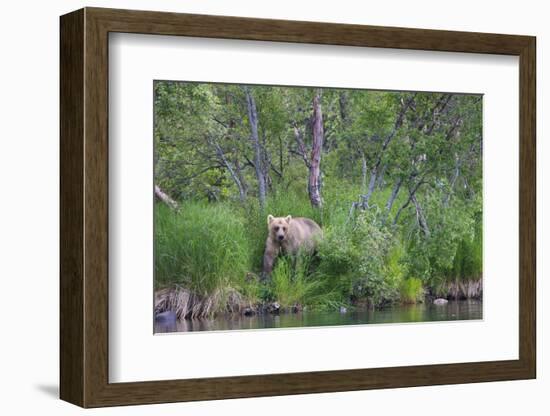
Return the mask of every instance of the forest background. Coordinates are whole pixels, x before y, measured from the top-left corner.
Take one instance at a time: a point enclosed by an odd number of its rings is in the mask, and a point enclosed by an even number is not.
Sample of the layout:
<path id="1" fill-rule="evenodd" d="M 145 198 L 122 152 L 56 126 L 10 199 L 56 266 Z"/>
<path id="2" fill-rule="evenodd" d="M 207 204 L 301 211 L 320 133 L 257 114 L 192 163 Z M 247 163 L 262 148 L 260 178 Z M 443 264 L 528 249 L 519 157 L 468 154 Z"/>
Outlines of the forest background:
<path id="1" fill-rule="evenodd" d="M 225 313 L 259 312 L 263 305 L 275 302 L 284 310 L 380 307 L 395 303 L 413 303 L 436 297 L 455 299 L 482 297 L 482 96 L 450 93 L 408 92 L 156 81 L 154 85 L 155 195 L 155 267 L 156 309 L 167 308 L 168 296 L 186 299 L 178 317 L 202 317 Z M 280 258 L 269 280 L 260 280 L 268 214 L 312 218 L 323 228 L 324 238 L 314 256 L 301 255 L 298 259 Z"/>

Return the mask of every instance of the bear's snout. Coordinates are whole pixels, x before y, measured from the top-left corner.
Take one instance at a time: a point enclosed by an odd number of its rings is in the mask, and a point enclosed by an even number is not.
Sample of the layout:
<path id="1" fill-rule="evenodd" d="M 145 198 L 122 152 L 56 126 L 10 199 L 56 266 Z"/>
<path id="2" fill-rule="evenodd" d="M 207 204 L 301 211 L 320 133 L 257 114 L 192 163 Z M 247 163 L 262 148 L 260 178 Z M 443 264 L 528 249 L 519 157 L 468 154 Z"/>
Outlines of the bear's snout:
<path id="1" fill-rule="evenodd" d="M 284 235 L 278 235 L 277 237 L 279 241 L 282 241 L 284 239 Z"/>

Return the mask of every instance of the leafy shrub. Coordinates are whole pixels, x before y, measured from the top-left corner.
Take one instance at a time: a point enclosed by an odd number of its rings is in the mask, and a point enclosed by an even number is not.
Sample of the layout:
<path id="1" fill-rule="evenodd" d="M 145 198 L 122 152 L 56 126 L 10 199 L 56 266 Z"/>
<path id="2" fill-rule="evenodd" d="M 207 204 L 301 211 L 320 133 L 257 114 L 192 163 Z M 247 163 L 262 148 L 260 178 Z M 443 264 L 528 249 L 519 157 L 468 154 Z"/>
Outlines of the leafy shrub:
<path id="1" fill-rule="evenodd" d="M 380 305 L 385 302 L 394 300 L 397 296 L 397 288 L 392 280 L 387 278 L 387 276 L 384 272 L 385 260 L 392 242 L 392 237 L 388 230 L 378 224 L 376 216 L 369 211 L 362 211 L 357 218 L 355 231 L 353 237 L 356 245 L 360 251 L 360 255 L 358 271 L 361 278 L 355 285 L 355 296 L 366 296 L 373 305 Z"/>
<path id="2" fill-rule="evenodd" d="M 475 234 L 476 218 L 481 212 L 481 200 L 468 205 L 460 201 L 456 201 L 444 209 L 441 209 L 441 195 L 433 194 L 426 197 L 426 206 L 425 213 L 429 223 L 431 232 L 430 237 L 425 237 L 413 221 L 411 230 L 404 230 L 408 234 L 407 261 L 409 272 L 423 281 L 428 286 L 437 287 L 444 281 L 457 275 L 452 269 L 462 268 L 461 256 L 467 253 L 461 253 L 461 245 L 473 241 Z M 481 257 L 481 243 L 476 246 L 470 245 L 465 249 L 471 249 L 466 255 Z M 480 260 L 476 263 L 481 270 Z"/>
<path id="3" fill-rule="evenodd" d="M 388 268 L 387 259 L 393 240 L 392 234 L 384 227 L 379 224 L 376 213 L 369 211 L 361 211 L 353 221 L 345 225 L 328 229 L 319 250 L 320 264 L 319 268 L 324 275 L 333 276 L 340 281 L 339 286 L 342 293 L 351 298 L 366 298 L 374 305 L 380 305 L 385 302 L 390 302 L 396 299 L 398 295 L 398 283 L 401 278 L 402 271 L 397 269 L 397 265 L 392 265 Z"/>

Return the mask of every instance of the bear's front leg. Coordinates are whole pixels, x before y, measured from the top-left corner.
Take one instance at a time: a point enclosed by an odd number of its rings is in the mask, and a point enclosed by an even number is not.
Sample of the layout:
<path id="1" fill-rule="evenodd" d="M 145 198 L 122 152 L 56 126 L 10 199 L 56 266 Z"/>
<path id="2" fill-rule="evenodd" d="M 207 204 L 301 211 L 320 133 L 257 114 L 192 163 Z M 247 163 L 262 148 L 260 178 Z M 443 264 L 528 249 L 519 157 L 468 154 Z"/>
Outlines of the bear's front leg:
<path id="1" fill-rule="evenodd" d="M 264 254 L 263 265 L 263 270 L 261 278 L 262 280 L 266 280 L 271 273 L 273 269 L 273 265 L 278 253 L 278 250 L 276 250 L 267 242 L 266 247 Z"/>

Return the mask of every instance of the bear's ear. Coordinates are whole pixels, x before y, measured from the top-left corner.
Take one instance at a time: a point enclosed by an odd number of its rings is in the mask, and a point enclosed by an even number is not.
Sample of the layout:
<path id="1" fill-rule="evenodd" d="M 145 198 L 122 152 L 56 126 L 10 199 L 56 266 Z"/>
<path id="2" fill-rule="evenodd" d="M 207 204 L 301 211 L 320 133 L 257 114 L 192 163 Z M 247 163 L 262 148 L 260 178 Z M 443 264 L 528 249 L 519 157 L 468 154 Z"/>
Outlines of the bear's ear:
<path id="1" fill-rule="evenodd" d="M 267 218 L 268 224 L 269 225 L 274 219 L 273 215 L 269 214 Z"/>
<path id="2" fill-rule="evenodd" d="M 285 219 L 287 223 L 291 223 L 290 222 L 292 218 L 291 214 L 290 216 L 289 214 Z"/>

